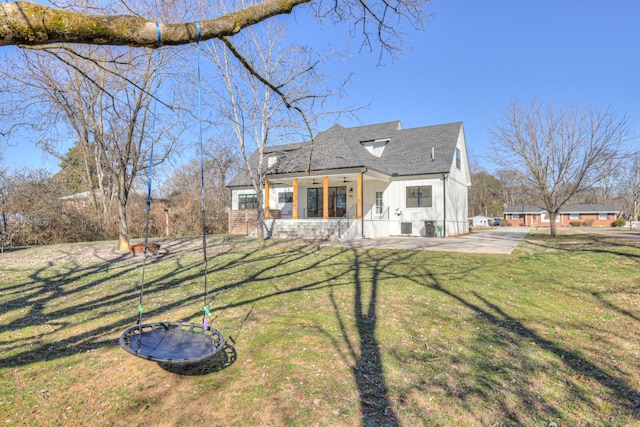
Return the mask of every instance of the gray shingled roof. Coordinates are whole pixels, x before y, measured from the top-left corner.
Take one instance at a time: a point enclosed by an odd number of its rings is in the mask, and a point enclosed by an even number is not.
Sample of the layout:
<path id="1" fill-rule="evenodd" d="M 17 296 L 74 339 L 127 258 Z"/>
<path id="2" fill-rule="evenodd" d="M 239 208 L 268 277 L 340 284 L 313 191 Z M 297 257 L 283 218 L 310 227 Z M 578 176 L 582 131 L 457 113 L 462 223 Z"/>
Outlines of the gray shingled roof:
<path id="1" fill-rule="evenodd" d="M 513 213 L 517 214 L 530 213 L 534 213 L 538 214 L 546 211 L 546 208 L 538 206 L 532 205 L 515 205 L 511 206 L 506 206 L 503 211 L 504 214 L 509 214 Z"/>
<path id="2" fill-rule="evenodd" d="M 336 125 L 318 134 L 314 142 L 311 171 L 319 171 L 336 169 L 365 167 L 385 174 L 402 176 L 445 173 L 449 172 L 455 153 L 456 144 L 462 128 L 461 122 L 406 129 L 401 129 L 399 121 L 348 128 Z M 300 173 L 306 170 L 312 143 L 302 143 L 268 147 L 265 153 L 279 153 L 284 156 L 278 164 L 278 173 Z M 376 158 L 361 143 L 381 139 L 390 139 L 381 156 Z M 245 167 L 229 183 L 229 187 L 249 185 L 249 181 Z M 257 164 L 257 157 L 255 152 L 249 161 L 253 164 Z M 435 154 L 435 159 L 431 159 L 432 147 Z"/>
<path id="3" fill-rule="evenodd" d="M 562 213 L 617 213 L 619 211 L 614 204 L 567 204 L 559 211 Z M 504 207 L 504 214 L 540 213 L 546 212 L 546 208 L 532 205 L 515 205 L 511 206 Z"/>

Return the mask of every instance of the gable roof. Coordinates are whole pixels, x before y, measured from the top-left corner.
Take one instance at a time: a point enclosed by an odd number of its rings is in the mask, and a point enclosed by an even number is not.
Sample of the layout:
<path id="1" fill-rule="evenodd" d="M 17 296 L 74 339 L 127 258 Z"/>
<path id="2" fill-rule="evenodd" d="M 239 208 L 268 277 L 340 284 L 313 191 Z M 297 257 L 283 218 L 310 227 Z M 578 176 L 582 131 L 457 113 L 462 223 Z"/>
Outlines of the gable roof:
<path id="1" fill-rule="evenodd" d="M 571 213 L 618 213 L 619 211 L 614 204 L 567 204 L 561 208 L 560 213 L 564 214 Z M 514 205 L 504 207 L 504 214 L 514 214 L 535 213 L 537 214 L 546 212 L 546 208 L 533 205 Z"/>
<path id="2" fill-rule="evenodd" d="M 305 173 L 312 150 L 311 171 L 321 171 L 364 167 L 391 176 L 403 176 L 448 173 L 451 167 L 462 126 L 461 122 L 406 129 L 402 129 L 399 120 L 384 123 L 347 128 L 336 125 L 318 134 L 313 143 L 308 142 L 267 147 L 264 155 L 277 155 L 281 157 L 277 167 L 279 174 L 288 174 Z M 388 140 L 385 149 L 379 157 L 371 153 L 362 143 L 375 140 Z M 229 184 L 230 187 L 246 185 L 250 183 L 245 167 L 239 171 Z M 257 153 L 254 153 L 249 160 L 253 165 L 257 165 Z M 432 150 L 435 156 L 432 160 Z"/>

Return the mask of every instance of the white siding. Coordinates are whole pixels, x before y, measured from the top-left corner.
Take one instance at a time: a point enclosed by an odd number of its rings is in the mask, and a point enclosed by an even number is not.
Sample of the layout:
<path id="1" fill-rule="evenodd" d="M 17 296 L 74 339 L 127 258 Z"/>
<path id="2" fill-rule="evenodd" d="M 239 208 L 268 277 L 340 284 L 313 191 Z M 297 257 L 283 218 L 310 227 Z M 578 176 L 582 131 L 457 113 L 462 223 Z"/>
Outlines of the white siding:
<path id="1" fill-rule="evenodd" d="M 425 221 L 435 221 L 437 225 L 442 226 L 443 217 L 442 213 L 443 199 L 442 178 L 435 178 L 431 179 L 418 179 L 401 181 L 397 181 L 390 183 L 385 191 L 384 197 L 386 205 L 389 209 L 388 235 L 401 235 L 401 224 L 408 222 L 412 224 L 412 230 L 411 235 L 416 236 L 425 236 Z M 432 207 L 406 208 L 406 188 L 410 186 L 432 186 Z M 372 192 L 372 197 L 376 194 Z"/>
<path id="2" fill-rule="evenodd" d="M 282 218 L 292 218 L 293 202 L 279 202 L 279 197 L 280 193 L 287 193 L 285 192 L 293 193 L 293 187 L 281 187 L 273 188 L 273 186 L 270 190 L 270 199 L 269 203 L 270 209 L 277 209 L 282 211 Z"/>

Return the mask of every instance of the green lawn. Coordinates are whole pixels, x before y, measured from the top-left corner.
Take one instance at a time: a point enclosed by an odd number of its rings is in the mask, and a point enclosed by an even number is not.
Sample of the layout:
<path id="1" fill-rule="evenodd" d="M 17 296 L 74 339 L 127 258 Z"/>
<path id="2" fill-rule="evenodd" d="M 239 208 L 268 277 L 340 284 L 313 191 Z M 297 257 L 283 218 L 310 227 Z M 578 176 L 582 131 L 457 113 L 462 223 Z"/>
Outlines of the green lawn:
<path id="1" fill-rule="evenodd" d="M 131 356 L 117 345 L 121 332 L 136 322 L 142 261 L 115 252 L 115 242 L 20 249 L 0 255 L 0 426 L 138 425 L 142 426 L 229 425 L 353 426 L 402 425 L 627 425 L 640 423 L 640 245 L 588 234 L 562 234 L 555 240 L 542 233 L 529 235 L 512 255 L 483 255 L 391 250 L 356 250 L 318 246 L 304 241 L 269 241 L 262 243 L 237 237 L 210 237 L 208 278 L 213 321 L 231 345 L 210 363 L 189 367 L 169 367 Z M 150 260 L 145 267 L 144 321 L 200 320 L 204 298 L 202 259 L 196 240 L 163 241 L 164 255 Z"/>

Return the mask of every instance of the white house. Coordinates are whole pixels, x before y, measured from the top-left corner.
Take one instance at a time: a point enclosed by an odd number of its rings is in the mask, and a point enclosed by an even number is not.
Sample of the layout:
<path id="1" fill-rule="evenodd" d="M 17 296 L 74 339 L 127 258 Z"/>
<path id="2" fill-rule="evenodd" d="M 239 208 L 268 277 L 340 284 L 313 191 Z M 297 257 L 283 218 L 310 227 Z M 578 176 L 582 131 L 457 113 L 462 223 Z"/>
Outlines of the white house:
<path id="1" fill-rule="evenodd" d="M 489 227 L 490 225 L 490 219 L 492 222 L 492 219 L 482 215 L 478 215 L 471 218 L 471 225 L 474 227 Z"/>
<path id="2" fill-rule="evenodd" d="M 309 237 L 347 240 L 360 237 L 417 236 L 442 237 L 463 234 L 469 231 L 467 194 L 471 181 L 463 126 L 461 122 L 408 129 L 402 129 L 399 121 L 348 128 L 336 125 L 318 134 L 313 142 L 268 147 L 266 153 L 268 170 L 264 193 L 265 209 L 268 214 L 264 226 L 271 237 Z M 232 190 L 232 209 L 230 213 L 230 233 L 252 232 L 245 220 L 256 207 L 256 194 L 251 186 L 246 165 L 227 186 Z M 257 163 L 255 152 L 250 161 L 255 167 Z"/>

